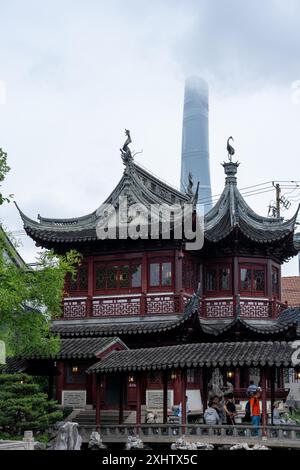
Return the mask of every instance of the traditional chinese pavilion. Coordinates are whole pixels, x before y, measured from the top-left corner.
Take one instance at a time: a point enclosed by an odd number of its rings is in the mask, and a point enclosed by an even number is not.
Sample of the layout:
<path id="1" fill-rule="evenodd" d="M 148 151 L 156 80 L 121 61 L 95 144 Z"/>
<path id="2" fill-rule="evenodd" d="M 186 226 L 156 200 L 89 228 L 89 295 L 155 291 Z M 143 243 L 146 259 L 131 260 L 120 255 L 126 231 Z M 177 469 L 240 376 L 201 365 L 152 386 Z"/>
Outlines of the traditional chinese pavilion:
<path id="1" fill-rule="evenodd" d="M 96 408 L 98 424 L 100 420 L 100 409 L 119 408 L 122 422 L 124 410 L 137 410 L 136 417 L 137 423 L 141 421 L 141 406 L 150 406 L 152 391 L 163 391 L 164 420 L 166 419 L 167 393 L 172 404 L 182 403 L 184 421 L 186 393 L 195 405 L 200 395 L 203 403 L 207 400 L 207 387 L 214 370 L 218 368 L 225 380 L 233 383 L 236 399 L 243 399 L 251 378 L 261 383 L 266 411 L 266 398 L 285 397 L 283 370 L 291 365 L 292 341 L 300 336 L 299 310 L 290 308 L 281 302 L 281 264 L 298 253 L 299 245 L 295 237 L 295 226 L 298 210 L 290 220 L 262 217 L 254 212 L 245 201 L 238 189 L 237 180 L 238 162 L 224 162 L 225 186 L 217 204 L 204 216 L 204 243 L 201 249 L 186 250 L 186 240 L 173 237 L 166 239 L 160 231 L 155 239 L 122 237 L 100 239 L 98 228 L 103 227 L 110 217 L 107 207 L 112 206 L 118 215 L 130 222 L 130 209 L 134 204 L 148 208 L 152 205 L 192 204 L 194 209 L 197 198 L 190 183 L 187 193 L 180 192 L 134 162 L 128 146 L 124 145 L 122 152 L 124 171 L 118 184 L 100 207 L 90 214 L 70 219 L 52 219 L 39 216 L 36 222 L 20 211 L 26 233 L 40 246 L 62 254 L 74 248 L 84 255 L 75 280 L 67 277 L 63 303 L 63 316 L 53 321 L 52 332 L 61 336 L 61 351 L 53 358 L 30 358 L 31 366 L 38 363 L 56 370 L 56 398 L 66 405 L 71 393 Z M 126 213 L 120 214 L 120 197 L 129 200 Z"/>

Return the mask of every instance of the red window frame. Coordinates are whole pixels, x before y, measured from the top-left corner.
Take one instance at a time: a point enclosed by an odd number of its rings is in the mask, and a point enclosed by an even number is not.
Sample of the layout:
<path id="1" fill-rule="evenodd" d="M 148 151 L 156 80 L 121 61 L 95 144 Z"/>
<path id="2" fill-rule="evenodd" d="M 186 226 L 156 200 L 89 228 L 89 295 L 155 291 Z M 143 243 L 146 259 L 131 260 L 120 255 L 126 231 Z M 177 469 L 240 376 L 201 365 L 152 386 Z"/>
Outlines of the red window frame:
<path id="1" fill-rule="evenodd" d="M 149 258 L 148 261 L 148 291 L 151 292 L 172 291 L 174 288 L 174 260 L 171 258 L 163 257 L 165 258 Z M 171 265 L 171 284 L 169 285 L 162 285 L 162 265 L 165 263 L 170 263 Z M 151 264 L 159 264 L 159 285 L 155 286 L 151 286 L 151 275 L 150 277 L 151 269 Z"/>
<path id="2" fill-rule="evenodd" d="M 241 294 L 251 296 L 255 296 L 257 297 L 262 296 L 266 296 L 267 287 L 266 266 L 267 265 L 261 264 L 246 264 L 240 263 L 239 266 L 239 289 Z M 255 270 L 260 270 L 264 272 L 264 289 L 265 290 L 261 291 L 254 290 L 254 271 L 257 271 Z M 251 286 L 250 290 L 243 290 L 242 287 L 241 270 L 243 269 L 247 269 L 251 271 Z"/>
<path id="3" fill-rule="evenodd" d="M 231 295 L 232 291 L 232 264 L 230 263 L 210 263 L 205 266 L 205 289 L 206 295 L 214 296 L 219 295 Z M 219 274 L 221 269 L 229 269 L 229 289 L 221 289 L 220 286 Z M 209 290 L 207 287 L 208 273 L 209 269 L 217 271 L 216 272 L 216 289 Z"/>
<path id="4" fill-rule="evenodd" d="M 76 282 L 76 289 L 71 289 L 72 281 L 73 283 L 71 272 L 67 274 L 65 284 L 65 288 L 68 293 L 70 297 L 74 294 L 76 294 L 76 296 L 82 295 L 86 295 L 88 290 L 88 265 L 87 263 L 83 263 L 78 266 L 78 267 L 76 271 L 76 277 L 73 281 Z M 87 284 L 86 289 L 80 289 L 80 271 L 85 268 L 86 272 L 87 280 Z"/>
<path id="5" fill-rule="evenodd" d="M 120 271 L 123 266 L 129 266 L 130 273 L 133 266 L 139 265 L 141 270 L 142 271 L 142 260 L 140 259 L 127 259 L 129 260 L 103 262 L 99 261 L 94 263 L 94 283 L 93 290 L 96 295 L 123 293 L 137 293 L 141 292 L 142 286 L 142 273 L 141 271 L 141 281 L 140 286 L 136 287 L 132 287 L 132 279 L 130 274 L 129 279 L 129 286 L 124 287 L 120 286 Z M 107 287 L 107 276 L 106 279 L 105 288 L 97 289 L 97 280 L 96 275 L 98 267 L 104 267 L 106 270 L 112 267 L 117 267 L 117 287 Z"/>

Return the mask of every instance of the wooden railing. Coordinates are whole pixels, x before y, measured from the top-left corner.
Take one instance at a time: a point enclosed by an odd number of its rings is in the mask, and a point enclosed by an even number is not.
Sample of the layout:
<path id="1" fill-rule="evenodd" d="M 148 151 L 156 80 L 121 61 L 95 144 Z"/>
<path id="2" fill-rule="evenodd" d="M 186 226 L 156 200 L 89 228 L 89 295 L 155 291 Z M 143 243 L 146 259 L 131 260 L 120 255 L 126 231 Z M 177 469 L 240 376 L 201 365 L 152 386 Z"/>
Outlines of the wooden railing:
<path id="1" fill-rule="evenodd" d="M 111 296 L 111 295 L 92 297 L 64 298 L 64 318 L 105 317 L 146 315 L 183 313 L 185 305 L 191 296 L 184 293 L 177 294 L 169 293 L 148 293 L 146 294 L 120 295 Z M 234 318 L 238 316 L 242 318 L 264 318 L 269 319 L 276 318 L 283 309 L 287 308 L 287 305 L 282 303 L 275 299 L 273 300 L 235 296 L 236 297 L 212 298 L 206 298 L 204 296 L 200 299 L 199 306 L 199 313 L 201 317 L 214 319 L 215 318 Z"/>
<path id="2" fill-rule="evenodd" d="M 185 305 L 191 296 L 183 293 L 181 294 L 166 293 L 162 294 L 158 293 L 145 294 L 108 296 L 100 296 L 92 298 L 85 297 L 75 298 L 64 298 L 64 318 L 105 317 L 125 316 L 146 315 L 183 313 Z"/>
<path id="3" fill-rule="evenodd" d="M 208 318 L 233 318 L 239 316 L 242 318 L 275 318 L 279 315 L 281 311 L 288 307 L 286 304 L 282 303 L 276 299 L 271 300 L 252 297 L 242 297 L 238 295 L 233 297 L 211 298 L 202 297 L 199 304 L 199 313 L 201 317 Z"/>

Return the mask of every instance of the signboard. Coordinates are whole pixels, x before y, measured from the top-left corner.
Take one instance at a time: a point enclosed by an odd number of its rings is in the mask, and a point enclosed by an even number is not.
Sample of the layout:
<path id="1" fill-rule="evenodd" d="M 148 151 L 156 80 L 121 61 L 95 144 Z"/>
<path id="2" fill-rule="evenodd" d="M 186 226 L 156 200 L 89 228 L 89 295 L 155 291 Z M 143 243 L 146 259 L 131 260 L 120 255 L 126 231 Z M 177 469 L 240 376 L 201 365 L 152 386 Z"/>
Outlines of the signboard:
<path id="1" fill-rule="evenodd" d="M 63 390 L 62 393 L 62 404 L 64 407 L 77 408 L 77 409 L 84 408 L 86 405 L 86 391 L 76 390 Z"/>
<path id="2" fill-rule="evenodd" d="M 163 391 L 161 390 L 146 390 L 146 404 L 147 408 L 151 409 L 154 408 L 163 408 Z M 174 394 L 173 390 L 168 390 L 168 406 L 169 408 L 173 406 L 173 401 L 174 399 L 173 394 Z"/>

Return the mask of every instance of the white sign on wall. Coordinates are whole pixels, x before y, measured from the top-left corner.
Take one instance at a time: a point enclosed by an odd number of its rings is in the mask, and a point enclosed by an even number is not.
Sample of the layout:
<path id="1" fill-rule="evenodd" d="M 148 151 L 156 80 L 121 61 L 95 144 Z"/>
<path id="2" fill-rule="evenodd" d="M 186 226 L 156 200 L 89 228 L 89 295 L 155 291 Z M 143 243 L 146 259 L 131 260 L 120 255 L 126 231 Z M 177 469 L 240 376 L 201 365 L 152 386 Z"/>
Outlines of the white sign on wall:
<path id="1" fill-rule="evenodd" d="M 77 409 L 84 408 L 86 405 L 86 391 L 76 390 L 63 390 L 62 393 L 62 404 L 64 407 L 77 408 Z"/>
<path id="2" fill-rule="evenodd" d="M 163 391 L 161 390 L 146 390 L 146 404 L 147 408 L 163 408 Z M 168 406 L 169 408 L 173 406 L 174 402 L 174 394 L 173 390 L 168 390 Z"/>

